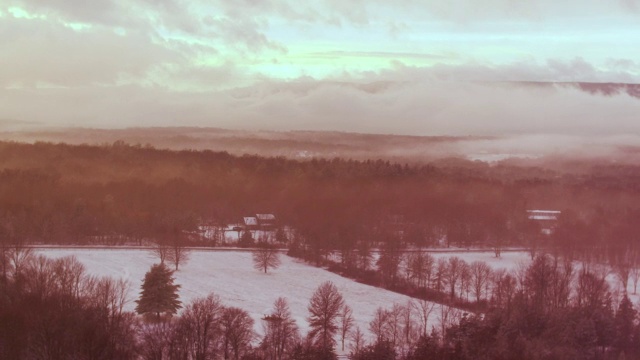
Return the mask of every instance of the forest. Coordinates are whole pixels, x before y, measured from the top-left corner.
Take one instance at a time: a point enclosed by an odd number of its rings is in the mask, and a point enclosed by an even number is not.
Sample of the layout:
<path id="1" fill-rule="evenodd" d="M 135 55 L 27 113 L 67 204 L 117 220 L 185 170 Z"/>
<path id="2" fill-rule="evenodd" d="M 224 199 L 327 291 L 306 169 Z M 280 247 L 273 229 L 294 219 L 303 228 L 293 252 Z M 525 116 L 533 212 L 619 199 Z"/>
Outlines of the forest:
<path id="1" fill-rule="evenodd" d="M 523 167 L 507 161 L 494 165 L 455 158 L 438 160 L 424 165 L 408 165 L 379 160 L 322 159 L 292 160 L 280 157 L 236 156 L 224 152 L 159 150 L 149 146 L 131 145 L 121 142 L 100 146 L 41 143 L 32 144 L 0 142 L 0 238 L 3 242 L 49 244 L 108 244 L 139 243 L 157 238 L 164 234 L 195 231 L 199 224 L 232 224 L 248 214 L 273 213 L 285 225 L 294 230 L 298 245 L 313 248 L 320 257 L 331 250 L 379 247 L 383 245 L 425 247 L 441 245 L 462 247 L 483 246 L 555 247 L 579 256 L 595 256 L 624 251 L 636 247 L 640 209 L 640 166 L 622 165 L 615 162 L 587 162 L 578 160 L 548 161 L 549 165 Z M 541 236 L 540 225 L 527 217 L 529 209 L 550 209 L 562 211 L 553 236 Z"/>
<path id="2" fill-rule="evenodd" d="M 191 304 L 179 315 L 160 322 L 117 310 L 118 285 L 110 280 L 80 278 L 81 266 L 68 259 L 65 264 L 34 257 L 21 261 L 20 253 L 28 245 L 160 245 L 203 246 L 191 237 L 201 224 L 231 224 L 247 214 L 273 213 L 288 230 L 284 243 L 290 254 L 355 279 L 466 310 L 442 326 L 413 334 L 410 341 L 411 320 L 402 321 L 402 309 L 380 309 L 374 316 L 370 330 L 377 339 L 352 351 L 352 359 L 627 359 L 640 357 L 640 338 L 636 308 L 626 295 L 626 283 L 639 266 L 640 167 L 611 161 L 552 159 L 532 166 L 506 161 L 492 165 L 450 157 L 423 164 L 403 164 L 380 160 L 324 159 L 291 160 L 282 157 L 238 156 L 223 152 L 161 149 L 118 142 L 100 145 L 0 142 L 0 246 L 2 263 L 0 352 L 1 358 L 30 359 L 104 358 L 193 359 L 235 358 L 220 349 L 219 322 L 205 342 L 215 350 L 211 355 L 145 354 L 145 343 L 162 335 L 168 344 L 190 313 L 209 303 L 222 314 L 224 306 L 203 298 L 201 305 Z M 503 249 L 516 248 L 531 251 L 531 265 L 514 273 L 487 271 L 479 264 L 433 261 L 423 250 L 437 247 L 494 249 L 497 257 Z M 319 343 L 316 336 L 291 335 L 292 346 L 288 351 L 260 352 L 249 346 L 243 358 L 286 359 L 335 358 L 334 343 L 325 339 Z M 551 234 L 542 234 L 540 224 L 527 217 L 530 209 L 549 209 L 562 211 Z M 602 268 L 612 269 L 624 284 L 624 293 L 615 292 L 606 281 Z M 70 337 L 59 340 L 56 329 L 78 321 L 77 332 L 64 333 Z M 71 354 L 66 346 L 84 353 Z M 32 315 L 34 307 L 44 313 Z"/>

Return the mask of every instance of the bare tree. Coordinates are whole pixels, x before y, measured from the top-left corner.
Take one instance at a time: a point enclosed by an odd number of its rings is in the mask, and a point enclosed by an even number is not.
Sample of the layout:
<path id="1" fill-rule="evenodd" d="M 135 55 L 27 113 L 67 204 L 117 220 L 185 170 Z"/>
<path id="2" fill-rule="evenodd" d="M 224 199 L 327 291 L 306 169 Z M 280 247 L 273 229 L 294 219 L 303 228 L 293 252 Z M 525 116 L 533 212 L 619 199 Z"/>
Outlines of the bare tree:
<path id="1" fill-rule="evenodd" d="M 405 268 L 407 273 L 407 278 L 414 281 L 415 284 L 419 287 L 425 287 L 428 280 L 430 280 L 432 270 L 434 262 L 434 260 L 432 256 L 426 253 L 420 252 L 416 252 L 410 254 L 407 258 L 407 263 Z"/>
<path id="2" fill-rule="evenodd" d="M 477 303 L 482 300 L 483 291 L 485 290 L 490 279 L 492 270 L 491 267 L 484 262 L 479 261 L 475 261 L 470 264 L 471 282 L 472 291 L 476 298 Z"/>
<path id="3" fill-rule="evenodd" d="M 357 254 L 357 267 L 362 270 L 368 270 L 371 266 L 373 259 L 373 255 L 371 251 L 370 244 L 366 241 L 361 241 L 358 243 Z"/>
<path id="4" fill-rule="evenodd" d="M 247 312 L 239 308 L 231 307 L 224 309 L 221 317 L 222 339 L 222 350 L 224 359 L 231 359 L 238 360 L 251 349 L 251 343 L 255 337 L 253 326 L 254 322 Z"/>
<path id="5" fill-rule="evenodd" d="M 401 348 L 403 352 L 408 351 L 412 344 L 416 334 L 416 326 L 414 321 L 412 312 L 414 307 L 410 301 L 404 306 L 396 303 L 389 309 L 378 308 L 369 326 L 370 331 L 375 335 L 377 344 L 383 341 L 389 342 L 392 346 Z"/>
<path id="6" fill-rule="evenodd" d="M 190 252 L 186 245 L 186 229 L 190 228 L 189 219 L 185 218 L 180 218 L 166 217 L 157 226 L 156 232 L 157 234 L 157 240 L 151 251 L 152 255 L 158 258 L 162 265 L 166 265 L 166 262 L 173 264 L 177 272 L 180 265 L 188 261 Z"/>
<path id="7" fill-rule="evenodd" d="M 628 249 L 623 250 L 613 254 L 611 261 L 611 264 L 613 271 L 621 284 L 622 290 L 626 295 L 627 292 L 628 282 L 632 267 L 631 262 L 630 255 Z"/>
<path id="8" fill-rule="evenodd" d="M 418 251 L 413 253 L 408 253 L 404 258 L 405 265 L 403 268 L 405 275 L 406 279 L 413 282 L 417 286 L 419 286 L 419 277 L 422 273 L 421 269 L 422 265 L 420 254 Z"/>
<path id="9" fill-rule="evenodd" d="M 180 265 L 185 263 L 189 260 L 190 256 L 190 251 L 185 245 L 183 238 L 179 233 L 174 238 L 169 248 L 168 259 L 175 267 L 175 270 L 178 271 Z"/>
<path id="10" fill-rule="evenodd" d="M 526 275 L 524 281 L 524 293 L 529 299 L 530 303 L 536 310 L 541 311 L 547 310 L 552 302 L 552 298 L 550 289 L 554 281 L 555 275 L 555 270 L 553 265 L 549 256 L 545 255 L 538 255 L 526 271 Z"/>
<path id="11" fill-rule="evenodd" d="M 350 335 L 351 343 L 350 347 L 352 356 L 354 355 L 358 355 L 360 353 L 361 349 L 365 347 L 366 345 L 364 334 L 361 330 L 360 327 L 356 326 L 355 330 L 351 332 L 351 337 Z"/>
<path id="12" fill-rule="evenodd" d="M 434 272 L 434 267 L 436 266 L 436 262 L 435 258 L 431 255 L 425 252 L 424 257 L 424 263 L 423 267 L 424 275 L 424 286 L 427 287 L 430 285 Z"/>
<path id="13" fill-rule="evenodd" d="M 219 350 L 219 345 L 221 338 L 221 319 L 223 311 L 223 307 L 218 297 L 212 294 L 204 298 L 200 298 L 195 300 L 186 307 L 178 323 L 178 332 L 181 337 L 184 352 L 190 359 L 205 359 L 214 358 Z"/>
<path id="14" fill-rule="evenodd" d="M 435 272 L 433 278 L 433 282 L 432 287 L 434 290 L 439 292 L 443 290 L 445 284 L 446 278 L 446 274 L 448 270 L 448 264 L 446 258 L 438 258 L 435 268 Z"/>
<path id="15" fill-rule="evenodd" d="M 637 267 L 633 267 L 630 272 L 631 278 L 633 282 L 633 287 L 634 291 L 633 294 L 636 295 L 637 293 L 637 287 L 638 283 L 640 280 L 640 267 L 636 266 Z"/>
<path id="16" fill-rule="evenodd" d="M 175 322 L 171 321 L 164 321 L 160 322 L 148 323 L 141 327 L 139 335 L 140 341 L 139 352 L 143 360 L 159 360 L 168 359 L 170 355 L 170 347 L 174 336 L 175 328 Z"/>
<path id="17" fill-rule="evenodd" d="M 417 324 L 414 320 L 414 310 L 416 309 L 414 301 L 409 300 L 402 308 L 402 333 L 401 346 L 402 356 L 406 355 L 413 346 L 417 338 L 418 334 Z"/>
<path id="18" fill-rule="evenodd" d="M 79 262 L 75 256 L 68 256 L 54 260 L 52 264 L 54 273 L 58 287 L 62 293 L 76 299 L 80 298 L 82 289 L 83 281 L 85 277 L 85 268 L 83 264 Z"/>
<path id="19" fill-rule="evenodd" d="M 124 307 L 128 301 L 128 296 L 130 289 L 130 282 L 123 279 L 116 280 L 112 278 L 106 277 L 102 278 L 88 277 L 84 282 L 83 288 L 84 288 L 83 292 L 88 294 L 88 296 L 93 306 L 105 309 L 108 311 L 110 317 L 116 317 L 121 315 L 124 311 Z"/>
<path id="20" fill-rule="evenodd" d="M 386 284 L 393 286 L 395 285 L 397 280 L 402 256 L 399 246 L 396 242 L 390 242 L 380 249 L 379 256 L 376 264 Z"/>
<path id="21" fill-rule="evenodd" d="M 274 304 L 274 308 L 272 313 L 263 317 L 264 337 L 261 344 L 266 359 L 271 360 L 282 360 L 285 356 L 299 340 L 300 336 L 298 328 L 292 316 L 287 302 L 285 298 L 279 297 Z"/>
<path id="22" fill-rule="evenodd" d="M 628 282 L 631 271 L 631 269 L 627 264 L 623 263 L 619 263 L 614 266 L 614 272 L 620 283 L 622 291 L 625 293 L 627 293 Z"/>
<path id="23" fill-rule="evenodd" d="M 573 261 L 564 259 L 566 260 L 560 262 L 556 261 L 554 262 L 553 281 L 550 288 L 552 302 L 551 306 L 556 309 L 568 306 L 571 294 L 571 284 L 573 283 L 574 273 Z"/>
<path id="24" fill-rule="evenodd" d="M 0 238 L 0 274 L 1 272 L 0 282 L 3 284 L 8 281 L 9 275 L 12 271 L 11 256 L 12 249 L 4 238 Z"/>
<path id="25" fill-rule="evenodd" d="M 332 282 L 328 281 L 321 284 L 316 290 L 312 296 L 308 308 L 310 315 L 308 318 L 310 329 L 308 336 L 311 339 L 322 348 L 332 348 L 335 342 L 334 337 L 338 330 L 338 320 L 341 310 L 344 306 L 344 301 L 342 296 L 335 285 Z"/>
<path id="26" fill-rule="evenodd" d="M 345 304 L 342 308 L 339 314 L 339 319 L 341 342 L 341 348 L 344 352 L 346 338 L 354 324 L 354 318 L 353 320 L 352 310 L 349 306 Z"/>
<path id="27" fill-rule="evenodd" d="M 463 260 L 455 256 L 448 259 L 446 270 L 444 273 L 444 278 L 445 278 L 450 290 L 450 295 L 452 299 L 455 298 L 456 292 L 456 287 L 461 277 L 463 272 L 463 268 L 466 264 Z"/>
<path id="28" fill-rule="evenodd" d="M 577 306 L 588 308 L 596 308 L 602 305 L 605 301 L 606 295 L 610 289 L 606 279 L 607 273 L 605 272 L 598 272 L 597 270 L 589 268 L 588 264 L 584 263 L 578 274 L 576 283 L 575 300 Z"/>
<path id="29" fill-rule="evenodd" d="M 500 269 L 493 273 L 491 280 L 493 284 L 493 301 L 495 304 L 495 306 L 508 309 L 510 308 L 511 301 L 516 291 L 517 283 L 515 278 L 504 269 Z"/>
<path id="30" fill-rule="evenodd" d="M 444 304 L 439 305 L 438 314 L 440 324 L 441 332 L 440 334 L 442 339 L 444 339 L 446 334 L 446 329 L 456 323 L 459 319 L 461 314 L 459 310 L 455 308 Z"/>
<path id="31" fill-rule="evenodd" d="M 170 251 L 170 247 L 163 241 L 158 241 L 153 244 L 153 245 L 150 251 L 152 256 L 158 259 L 161 265 L 167 265 L 164 263 L 169 261 L 168 260 Z"/>
<path id="32" fill-rule="evenodd" d="M 257 249 L 253 251 L 252 255 L 253 261 L 253 265 L 256 270 L 262 271 L 266 274 L 270 268 L 275 269 L 279 267 L 281 263 L 280 259 L 280 255 L 277 249 L 265 243 Z"/>
<path id="33" fill-rule="evenodd" d="M 401 304 L 394 303 L 388 311 L 387 324 L 386 328 L 387 330 L 387 335 L 386 337 L 393 345 L 395 348 L 399 343 L 399 342 L 402 337 L 402 324 L 404 308 Z"/>
<path id="34" fill-rule="evenodd" d="M 19 279 L 24 269 L 29 261 L 32 257 L 32 248 L 20 243 L 16 243 L 11 250 L 9 254 L 10 263 L 13 271 L 13 276 L 14 280 Z"/>
<path id="35" fill-rule="evenodd" d="M 500 258 L 501 256 L 503 245 L 502 241 L 502 237 L 499 235 L 495 235 L 497 236 L 493 236 L 492 243 L 494 254 L 496 258 Z"/>
<path id="36" fill-rule="evenodd" d="M 223 244 L 225 241 L 225 235 L 224 231 L 221 226 L 215 225 L 212 230 L 210 238 L 211 246 L 215 247 L 216 246 Z"/>
<path id="37" fill-rule="evenodd" d="M 471 274 L 469 266 L 466 262 L 463 261 L 460 271 L 461 272 L 460 277 L 459 293 L 461 298 L 464 297 L 468 302 L 469 298 L 469 294 L 471 289 Z"/>
<path id="38" fill-rule="evenodd" d="M 420 324 L 420 328 L 421 336 L 426 337 L 428 336 L 428 332 L 429 318 L 436 304 L 432 302 L 422 299 L 416 301 L 418 302 L 412 302 L 411 305 L 415 308 L 419 318 Z"/>
<path id="39" fill-rule="evenodd" d="M 390 315 L 389 311 L 381 307 L 377 307 L 373 320 L 369 324 L 369 329 L 372 334 L 376 337 L 376 342 L 380 343 L 383 341 L 388 340 L 388 321 Z"/>
<path id="40" fill-rule="evenodd" d="M 637 294 L 637 286 L 640 279 L 640 252 L 637 248 L 633 248 L 635 249 L 631 250 L 629 256 L 631 265 L 630 274 L 633 284 L 634 291 L 633 294 Z"/>

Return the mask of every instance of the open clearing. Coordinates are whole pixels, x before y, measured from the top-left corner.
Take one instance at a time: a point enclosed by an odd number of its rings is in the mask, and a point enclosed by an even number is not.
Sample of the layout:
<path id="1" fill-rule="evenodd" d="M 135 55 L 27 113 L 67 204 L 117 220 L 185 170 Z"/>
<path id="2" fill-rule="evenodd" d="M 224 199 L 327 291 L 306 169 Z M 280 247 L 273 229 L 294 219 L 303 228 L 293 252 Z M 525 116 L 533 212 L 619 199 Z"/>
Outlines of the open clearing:
<path id="1" fill-rule="evenodd" d="M 368 325 L 378 307 L 389 307 L 396 303 L 405 303 L 412 298 L 389 291 L 358 283 L 325 270 L 308 265 L 285 255 L 281 255 L 282 266 L 266 274 L 254 270 L 251 252 L 219 251 L 196 250 L 191 252 L 190 260 L 175 273 L 176 283 L 182 285 L 179 294 L 184 305 L 195 299 L 213 293 L 219 296 L 225 305 L 238 307 L 248 311 L 256 322 L 255 330 L 261 332 L 260 318 L 269 313 L 275 300 L 279 297 L 284 297 L 288 300 L 293 316 L 304 335 L 308 329 L 306 318 L 308 314 L 307 306 L 314 291 L 323 281 L 332 281 L 342 294 L 347 304 L 352 307 L 354 319 L 363 332 L 368 333 Z M 120 278 L 130 281 L 131 287 L 126 310 L 134 310 L 144 275 L 157 260 L 144 250 L 102 249 L 39 249 L 37 253 L 53 258 L 73 255 L 86 266 L 87 274 Z M 434 313 L 431 318 L 433 326 L 437 320 Z"/>
<path id="2" fill-rule="evenodd" d="M 289 303 L 293 316 L 304 335 L 308 330 L 307 320 L 309 300 L 317 287 L 324 281 L 332 281 L 339 289 L 348 305 L 352 307 L 355 321 L 362 331 L 368 333 L 368 325 L 378 307 L 390 308 L 394 303 L 405 304 L 412 298 L 397 293 L 359 283 L 281 254 L 282 265 L 277 269 L 265 274 L 253 268 L 251 251 L 222 251 L 196 250 L 191 252 L 189 261 L 174 274 L 176 281 L 181 287 L 179 294 L 184 305 L 199 297 L 203 297 L 211 293 L 218 295 L 225 305 L 238 307 L 248 311 L 255 321 L 255 330 L 261 332 L 261 318 L 270 312 L 274 301 L 279 297 L 285 297 Z M 140 287 L 145 274 L 156 260 L 148 250 L 128 249 L 40 249 L 35 252 L 53 258 L 74 255 L 85 265 L 88 274 L 126 279 L 131 285 L 126 310 L 133 311 L 140 291 Z M 457 256 L 470 263 L 477 260 L 487 262 L 492 268 L 512 271 L 531 262 L 527 252 L 504 252 L 501 258 L 496 258 L 491 251 L 486 252 L 432 253 L 435 258 Z M 614 295 L 620 295 L 619 283 L 613 273 L 607 277 Z M 439 325 L 437 306 L 430 316 L 430 327 Z M 631 300 L 637 304 L 640 300 L 640 296 L 635 295 L 630 280 L 629 291 Z"/>

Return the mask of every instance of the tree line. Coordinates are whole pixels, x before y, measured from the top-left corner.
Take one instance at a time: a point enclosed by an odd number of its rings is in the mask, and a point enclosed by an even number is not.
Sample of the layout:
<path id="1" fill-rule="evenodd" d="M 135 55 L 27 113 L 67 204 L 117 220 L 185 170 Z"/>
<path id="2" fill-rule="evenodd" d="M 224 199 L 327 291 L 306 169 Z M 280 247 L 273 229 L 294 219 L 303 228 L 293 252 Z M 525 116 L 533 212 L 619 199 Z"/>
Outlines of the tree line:
<path id="1" fill-rule="evenodd" d="M 493 272 L 491 286 L 475 295 L 485 299 L 490 305 L 486 311 L 475 313 L 461 310 L 452 303 L 439 304 L 419 299 L 377 308 L 365 330 L 357 326 L 351 310 L 339 290 L 330 282 L 321 283 L 309 299 L 307 322 L 310 331 L 303 335 L 291 313 L 286 298 L 278 298 L 270 311 L 260 319 L 261 332 L 256 331 L 257 324 L 245 310 L 224 304 L 214 293 L 185 305 L 179 300 L 179 286 L 173 284 L 173 271 L 161 264 L 154 265 L 145 276 L 135 313 L 123 310 L 130 290 L 127 282 L 87 275 L 82 264 L 73 257 L 50 259 L 24 248 L 3 261 L 8 272 L 0 280 L 0 358 L 13 359 L 278 359 L 336 359 L 339 352 L 346 352 L 354 360 L 385 359 L 627 359 L 640 357 L 640 326 L 636 308 L 625 292 L 619 294 L 606 280 L 607 271 L 587 263 L 578 265 L 546 255 L 537 255 L 530 265 L 511 271 Z"/>
<path id="2" fill-rule="evenodd" d="M 637 245 L 639 205 L 640 168 L 629 165 L 578 164 L 568 172 L 558 172 L 551 166 L 519 166 L 506 163 L 494 166 L 457 159 L 435 161 L 426 165 L 408 165 L 379 160 L 315 159 L 303 161 L 255 156 L 233 156 L 223 152 L 201 151 L 171 151 L 117 143 L 99 146 L 42 143 L 28 144 L 0 142 L 0 241 L 53 244 L 141 244 L 160 241 L 169 242 L 178 235 L 196 233 L 200 224 L 221 225 L 238 222 L 245 214 L 272 213 L 285 225 L 294 230 L 297 241 L 321 258 L 331 250 L 381 246 L 392 241 L 408 246 L 427 246 L 488 247 L 525 246 L 533 249 L 559 246 L 577 253 L 601 254 L 599 247 L 618 250 Z M 540 224 L 529 219 L 526 209 L 562 209 L 557 238 L 540 235 Z"/>
<path id="3" fill-rule="evenodd" d="M 54 259 L 34 254 L 30 248 L 19 248 L 3 260 L 7 270 L 0 282 L 0 358 L 10 359 L 265 359 L 317 358 L 316 356 L 335 358 L 334 348 L 337 340 L 338 330 L 342 329 L 342 343 L 353 322 L 349 308 L 335 285 L 330 282 L 321 283 L 310 299 L 308 320 L 310 331 L 304 338 L 291 314 L 286 298 L 276 299 L 272 311 L 262 318 L 262 335 L 255 331 L 253 319 L 244 309 L 226 305 L 214 294 L 195 300 L 183 307 L 179 297 L 179 286 L 173 284 L 173 271 L 161 264 L 155 264 L 145 276 L 134 314 L 124 310 L 130 288 L 127 282 L 88 275 L 83 265 L 73 256 Z"/>

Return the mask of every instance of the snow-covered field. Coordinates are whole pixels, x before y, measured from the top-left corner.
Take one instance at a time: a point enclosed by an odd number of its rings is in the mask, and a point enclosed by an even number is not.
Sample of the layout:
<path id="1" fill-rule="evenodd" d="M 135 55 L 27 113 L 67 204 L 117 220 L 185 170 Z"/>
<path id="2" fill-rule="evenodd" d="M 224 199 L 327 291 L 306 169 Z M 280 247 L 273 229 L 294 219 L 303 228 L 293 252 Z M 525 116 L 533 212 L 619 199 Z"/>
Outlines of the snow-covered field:
<path id="1" fill-rule="evenodd" d="M 307 265 L 285 255 L 281 255 L 282 266 L 266 274 L 254 270 L 250 252 L 230 251 L 213 251 L 199 250 L 192 252 L 190 260 L 175 273 L 176 283 L 182 285 L 179 294 L 183 304 L 188 304 L 191 300 L 213 293 L 219 296 L 225 305 L 239 307 L 249 312 L 256 322 L 255 331 L 261 331 L 260 318 L 269 313 L 275 300 L 279 297 L 285 297 L 288 301 L 293 315 L 303 334 L 308 330 L 306 318 L 308 314 L 307 306 L 314 291 L 321 283 L 328 280 L 333 282 L 341 292 L 346 302 L 353 310 L 354 319 L 363 332 L 368 333 L 368 325 L 378 307 L 390 307 L 395 303 L 404 304 L 411 299 L 406 296 L 355 282 L 322 269 Z M 156 260 L 146 250 L 102 249 L 41 249 L 36 252 L 52 258 L 74 255 L 86 266 L 87 274 L 125 279 L 131 282 L 130 299 L 126 309 L 132 311 L 135 307 L 134 300 L 138 298 L 141 284 L 145 274 Z M 431 322 L 436 325 L 437 318 L 434 311 Z"/>
<path id="2" fill-rule="evenodd" d="M 486 263 L 495 270 L 500 269 L 504 269 L 508 271 L 515 270 L 520 264 L 529 265 L 531 261 L 529 253 L 524 251 L 510 252 L 503 252 L 499 258 L 495 257 L 495 253 L 492 251 L 484 251 L 482 252 L 428 252 L 435 258 L 447 258 L 455 256 L 470 264 L 475 261 L 481 261 Z"/>
<path id="3" fill-rule="evenodd" d="M 428 252 L 435 258 L 447 258 L 455 256 L 470 264 L 475 261 L 481 261 L 486 263 L 494 270 L 504 269 L 508 271 L 516 271 L 521 267 L 528 267 L 531 263 L 531 258 L 529 252 L 519 251 L 502 252 L 501 257 L 497 259 L 493 251 L 481 252 Z M 623 289 L 619 279 L 613 271 L 609 270 L 606 280 L 609 284 L 610 290 L 616 299 L 623 295 Z M 636 294 L 634 294 L 633 282 L 630 276 L 627 287 L 627 293 L 630 300 L 635 304 L 640 306 L 640 291 Z M 582 265 L 578 260 L 574 264 L 574 274 L 577 274 Z"/>
<path id="4" fill-rule="evenodd" d="M 394 303 L 405 304 L 412 298 L 382 289 L 361 284 L 319 268 L 311 266 L 281 254 L 282 265 L 268 274 L 261 273 L 253 268 L 251 253 L 243 251 L 217 251 L 197 250 L 192 252 L 190 260 L 175 273 L 176 283 L 181 285 L 179 295 L 185 305 L 194 299 L 213 293 L 219 296 L 225 305 L 238 307 L 248 311 L 256 322 L 255 330 L 261 332 L 261 318 L 270 312 L 274 301 L 281 296 L 288 300 L 292 313 L 303 334 L 308 331 L 307 321 L 309 300 L 317 287 L 324 281 L 332 281 L 339 289 L 348 305 L 352 307 L 355 321 L 362 331 L 368 334 L 368 325 L 378 307 L 390 308 Z M 134 300 L 138 298 L 141 284 L 145 274 L 156 261 L 147 250 L 129 249 L 41 249 L 36 252 L 53 258 L 74 255 L 85 265 L 88 274 L 127 279 L 131 285 L 127 310 L 133 310 L 135 306 Z M 492 251 L 484 252 L 431 252 L 436 258 L 457 256 L 467 262 L 484 261 L 495 269 L 515 270 L 520 266 L 530 264 L 530 258 L 528 252 L 505 252 L 497 259 Z M 607 278 L 614 293 L 620 294 L 619 280 L 611 273 Z M 435 307 L 429 319 L 430 327 L 439 325 L 438 307 Z M 640 296 L 632 294 L 634 289 L 629 281 L 629 292 L 632 302 L 638 304 Z"/>

